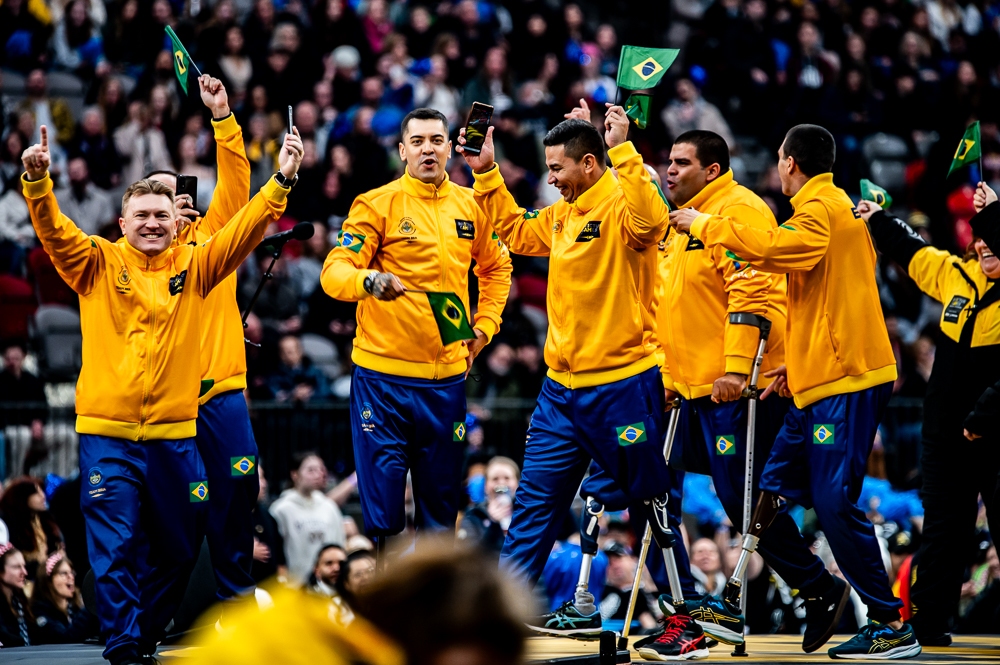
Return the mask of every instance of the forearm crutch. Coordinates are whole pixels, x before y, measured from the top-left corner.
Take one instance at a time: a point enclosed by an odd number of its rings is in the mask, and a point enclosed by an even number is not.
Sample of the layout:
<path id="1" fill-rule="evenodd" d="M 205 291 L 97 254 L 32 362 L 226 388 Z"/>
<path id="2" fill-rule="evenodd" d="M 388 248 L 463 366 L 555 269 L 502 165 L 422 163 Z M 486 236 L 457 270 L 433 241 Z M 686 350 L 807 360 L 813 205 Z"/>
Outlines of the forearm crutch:
<path id="1" fill-rule="evenodd" d="M 618 648 L 623 650 L 628 648 L 628 638 L 639 591 L 642 573 L 649 550 L 652 538 L 651 525 L 647 522 L 641 544 L 641 548 L 628 605 L 623 631 L 618 643 Z M 683 602 L 683 595 L 675 558 L 672 550 L 664 550 L 668 577 L 675 606 Z M 668 465 L 677 429 L 680 412 L 680 399 L 675 399 L 672 403 L 670 418 L 664 444 L 664 456 Z"/>
<path id="2" fill-rule="evenodd" d="M 740 614 L 746 616 L 746 594 L 739 592 L 746 582 L 745 577 L 750 554 L 756 549 L 757 536 L 753 536 L 752 549 L 747 547 L 751 524 L 755 434 L 757 409 L 760 392 L 757 385 L 771 327 L 771 322 L 764 317 L 748 313 L 737 312 L 729 314 L 729 324 L 734 325 L 747 325 L 757 327 L 759 331 L 759 340 L 748 383 L 741 396 L 748 398 L 747 409 L 746 462 L 745 467 L 743 521 L 741 531 L 744 535 L 744 543 L 738 564 L 726 587 L 727 597 L 731 586 L 735 587 L 738 594 Z M 738 657 L 747 657 L 745 640 L 734 648 L 732 655 Z M 736 605 L 735 599 L 731 599 L 731 604 Z"/>

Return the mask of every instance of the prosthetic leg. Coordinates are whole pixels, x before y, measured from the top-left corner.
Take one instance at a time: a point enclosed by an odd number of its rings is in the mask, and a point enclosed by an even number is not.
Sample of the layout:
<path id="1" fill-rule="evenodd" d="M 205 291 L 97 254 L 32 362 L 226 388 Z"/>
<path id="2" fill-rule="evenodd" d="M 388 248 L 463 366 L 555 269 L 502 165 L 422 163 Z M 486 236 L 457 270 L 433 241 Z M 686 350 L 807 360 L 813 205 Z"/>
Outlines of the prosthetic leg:
<path id="1" fill-rule="evenodd" d="M 593 596 L 588 590 L 592 559 L 598 552 L 599 519 L 604 514 L 604 505 L 594 497 L 587 497 L 580 531 L 582 558 L 578 582 L 575 593 L 574 604 L 582 614 L 592 614 L 596 609 Z"/>
<path id="2" fill-rule="evenodd" d="M 683 593 L 672 548 L 677 539 L 670 528 L 666 511 L 668 497 L 664 496 L 661 502 L 659 499 L 653 501 L 657 516 L 657 525 L 661 530 L 661 537 L 658 542 L 669 542 L 671 546 L 663 548 L 663 553 L 674 605 L 679 611 L 683 611 L 684 603 Z M 642 575 L 652 538 L 652 525 L 647 523 L 641 544 L 641 548 L 634 578 L 622 634 L 618 641 L 618 649 L 627 651 L 629 634 Z M 664 445 L 664 455 L 668 463 L 678 426 L 680 401 L 678 398 L 672 404 L 670 419 Z M 662 506 L 662 521 L 660 518 Z"/>

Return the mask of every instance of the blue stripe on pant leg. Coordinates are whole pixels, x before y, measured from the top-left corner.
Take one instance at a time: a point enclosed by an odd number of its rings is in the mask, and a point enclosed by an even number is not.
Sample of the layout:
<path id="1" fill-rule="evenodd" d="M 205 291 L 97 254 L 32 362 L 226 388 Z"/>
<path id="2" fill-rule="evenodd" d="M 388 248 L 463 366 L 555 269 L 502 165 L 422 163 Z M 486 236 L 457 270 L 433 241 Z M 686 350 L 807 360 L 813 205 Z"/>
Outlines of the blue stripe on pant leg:
<path id="1" fill-rule="evenodd" d="M 151 655 L 181 602 L 201 547 L 208 519 L 208 510 L 212 489 L 194 439 L 143 441 L 147 462 L 142 515 L 149 548 L 149 573 L 140 578 L 142 610 L 140 616 L 143 652 Z M 195 492 L 201 483 L 207 483 L 207 499 L 201 499 Z"/>
<path id="2" fill-rule="evenodd" d="M 409 448 L 415 506 L 415 525 L 417 529 L 454 533 L 460 501 L 463 496 L 462 469 L 464 463 L 466 403 L 464 377 L 457 381 L 453 380 L 444 385 L 409 388 L 413 396 L 413 414 L 417 436 Z M 455 430 L 458 423 L 462 423 L 461 436 Z"/>
<path id="3" fill-rule="evenodd" d="M 857 505 L 868 459 L 877 429 L 891 395 L 892 383 L 861 391 L 828 397 L 806 407 L 810 439 L 817 426 L 833 427 L 833 442 L 828 444 L 811 441 L 807 444 L 811 485 L 817 516 L 841 571 L 867 606 L 870 619 L 888 623 L 899 618 L 900 601 L 892 595 L 872 523 Z"/>
<path id="4" fill-rule="evenodd" d="M 570 407 L 571 391 L 547 378 L 544 383 L 529 425 L 520 485 L 515 494 L 512 519 L 500 557 L 500 567 L 530 586 L 536 584 L 584 474 L 589 460 L 574 440 Z"/>
<path id="5" fill-rule="evenodd" d="M 405 495 L 406 477 L 409 467 L 407 442 L 413 433 L 412 418 L 412 404 L 409 393 L 400 386 L 381 380 L 379 373 L 355 367 L 352 379 L 350 399 L 351 409 L 350 416 L 359 494 L 366 533 L 371 536 L 395 535 L 405 528 Z"/>
<path id="6" fill-rule="evenodd" d="M 139 655 L 139 611 L 140 595 L 138 578 L 144 572 L 145 560 L 137 555 L 137 537 L 142 528 L 139 515 L 140 491 L 145 473 L 145 461 L 140 443 L 100 436 L 82 434 L 79 438 L 79 460 L 81 476 L 81 507 L 85 520 L 89 558 L 95 577 L 95 594 L 102 638 L 106 641 L 105 658 L 123 658 L 129 654 Z"/>
<path id="7" fill-rule="evenodd" d="M 718 495 L 732 523 L 742 530 L 744 506 L 743 490 L 747 449 L 747 404 L 745 400 L 716 404 L 707 397 L 697 401 L 699 416 L 712 469 L 712 477 Z M 761 537 L 758 550 L 780 577 L 793 588 L 814 591 L 812 585 L 822 580 L 829 582 L 822 561 L 812 552 L 793 521 L 784 509 Z M 754 451 L 754 486 L 752 490 L 753 507 L 758 497 L 761 470 L 772 447 L 774 434 L 779 428 L 771 422 L 781 423 L 791 402 L 775 395 L 758 405 L 757 423 Z M 732 454 L 722 454 L 718 448 L 719 437 L 733 435 L 735 445 Z"/>
<path id="8" fill-rule="evenodd" d="M 220 601 L 245 593 L 256 585 L 250 573 L 253 560 L 253 514 L 259 492 L 258 453 L 243 391 L 236 390 L 217 395 L 199 408 L 196 443 L 205 466 L 211 492 L 208 508 L 207 538 L 215 577 L 218 588 L 217 596 Z M 243 467 L 233 463 L 244 459 L 248 460 Z"/>

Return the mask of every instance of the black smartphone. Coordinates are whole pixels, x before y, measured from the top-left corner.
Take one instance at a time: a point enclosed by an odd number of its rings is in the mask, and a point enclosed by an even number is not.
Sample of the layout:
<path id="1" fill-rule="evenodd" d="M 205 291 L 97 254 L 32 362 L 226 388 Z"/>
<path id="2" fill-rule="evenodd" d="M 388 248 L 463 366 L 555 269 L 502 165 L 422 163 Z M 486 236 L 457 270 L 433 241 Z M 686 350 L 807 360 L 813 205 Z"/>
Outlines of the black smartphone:
<path id="1" fill-rule="evenodd" d="M 287 115 L 288 119 L 287 122 L 287 130 L 288 134 L 293 134 L 293 107 L 290 105 L 288 105 L 287 110 Z"/>
<path id="2" fill-rule="evenodd" d="M 476 154 L 480 153 L 486 137 L 486 133 L 490 124 L 494 108 L 490 105 L 474 102 L 470 111 L 466 127 L 465 134 L 466 142 L 463 147 L 464 151 L 469 153 Z"/>
<path id="3" fill-rule="evenodd" d="M 191 196 L 192 206 L 196 211 L 198 209 L 197 196 L 197 176 L 183 175 L 180 174 L 176 176 L 176 186 L 175 197 L 185 194 Z"/>

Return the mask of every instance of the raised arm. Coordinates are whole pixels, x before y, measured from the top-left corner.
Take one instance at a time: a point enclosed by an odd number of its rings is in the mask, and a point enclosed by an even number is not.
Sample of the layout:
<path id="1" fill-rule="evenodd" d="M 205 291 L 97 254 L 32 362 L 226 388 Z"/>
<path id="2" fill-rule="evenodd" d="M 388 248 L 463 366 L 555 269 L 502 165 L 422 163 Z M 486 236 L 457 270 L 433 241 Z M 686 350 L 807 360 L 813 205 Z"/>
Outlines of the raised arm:
<path id="1" fill-rule="evenodd" d="M 230 110 L 226 89 L 219 79 L 204 75 L 198 79 L 202 100 L 212 112 L 213 118 L 212 122 L 217 148 L 217 158 L 218 166 L 217 183 L 211 203 L 201 222 L 208 234 L 216 234 L 249 200 L 251 166 L 247 157 L 241 128 Z"/>
<path id="2" fill-rule="evenodd" d="M 473 171 L 475 180 L 474 190 L 477 203 L 491 222 L 500 239 L 516 254 L 535 256 L 545 256 L 549 255 L 554 217 L 550 207 L 530 211 L 517 205 L 507 188 L 494 160 L 493 127 L 487 129 L 485 142 L 479 155 L 464 152 L 464 128 L 460 131 L 458 151 L 465 157 L 467 163 Z"/>
<path id="3" fill-rule="evenodd" d="M 630 122 L 621 106 L 610 106 L 605 119 L 605 141 L 609 147 L 608 155 L 615 169 L 631 215 L 624 216 L 621 230 L 624 242 L 634 249 L 643 249 L 662 239 L 669 223 L 669 209 L 644 166 L 642 159 L 631 142 L 626 140 Z"/>
<path id="4" fill-rule="evenodd" d="M 705 214 L 689 209 L 678 210 L 670 214 L 671 224 L 676 224 L 679 230 L 689 230 L 691 235 L 700 239 L 708 247 L 721 246 L 748 261 L 761 270 L 774 273 L 783 273 L 809 270 L 816 266 L 826 253 L 830 237 L 830 222 L 826 207 L 819 201 L 809 201 L 798 208 L 792 218 L 784 224 L 767 230 L 726 217 Z"/>
<path id="5" fill-rule="evenodd" d="M 224 228 L 195 250 L 199 268 L 200 279 L 198 285 L 199 292 L 204 296 L 239 267 L 242 262 L 259 244 L 269 223 L 278 219 L 284 211 L 290 187 L 285 187 L 279 184 L 276 177 L 272 177 L 261 189 L 233 218 Z M 301 139 L 296 128 L 293 134 L 286 135 L 279 157 L 281 175 L 289 181 L 295 178 L 303 156 L 303 149 Z"/>
<path id="6" fill-rule="evenodd" d="M 87 295 L 93 288 L 103 260 L 99 241 L 93 239 L 78 228 L 74 222 L 60 212 L 56 198 L 52 192 L 53 184 L 48 172 L 51 159 L 49 151 L 47 126 L 40 127 L 41 143 L 28 148 L 21 157 L 26 172 L 22 176 L 22 186 L 33 226 L 46 252 L 50 256 L 57 271 L 76 293 Z"/>

